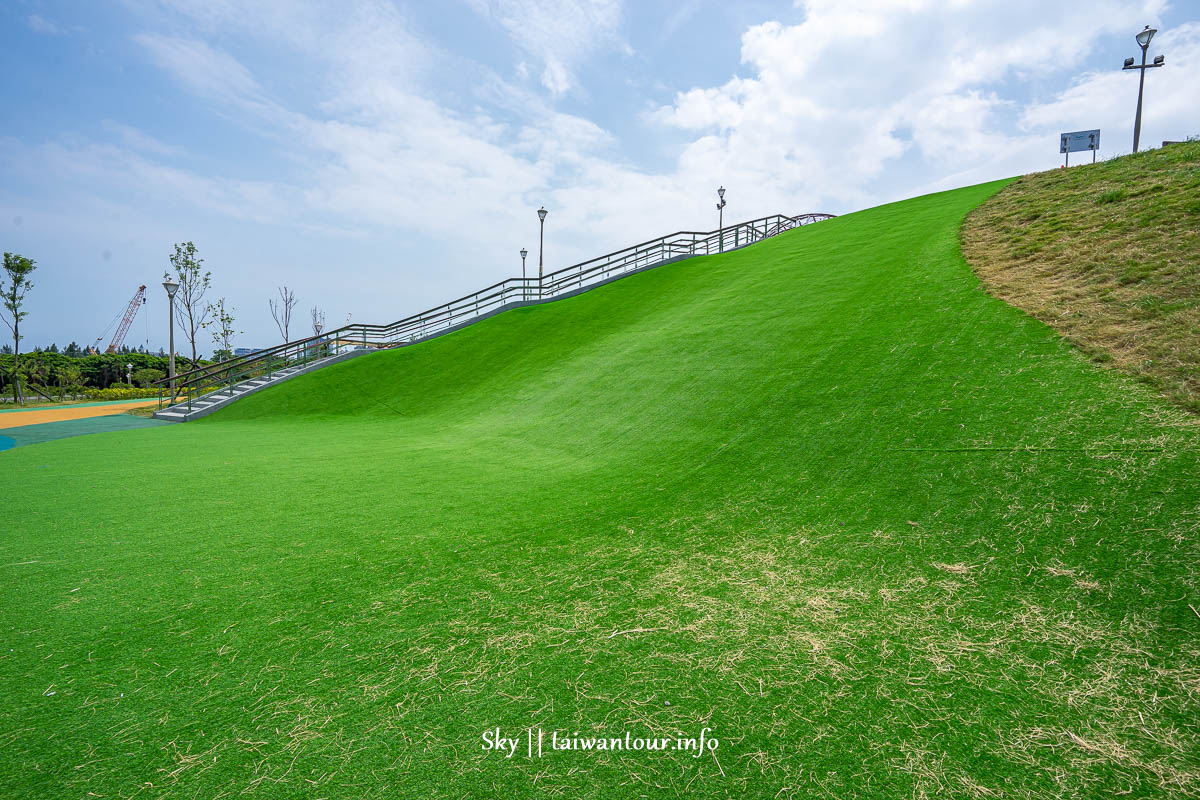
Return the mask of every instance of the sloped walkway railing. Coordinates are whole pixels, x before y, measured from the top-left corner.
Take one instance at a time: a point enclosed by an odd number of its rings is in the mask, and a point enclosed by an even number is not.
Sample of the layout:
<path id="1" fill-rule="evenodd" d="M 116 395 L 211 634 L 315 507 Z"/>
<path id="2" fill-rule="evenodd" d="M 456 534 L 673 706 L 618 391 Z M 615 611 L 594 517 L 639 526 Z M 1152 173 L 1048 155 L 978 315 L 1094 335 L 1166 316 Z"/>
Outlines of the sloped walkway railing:
<path id="1" fill-rule="evenodd" d="M 507 309 L 556 300 L 579 293 L 627 275 L 687 258 L 739 249 L 791 229 L 833 217 L 829 214 L 812 213 L 795 216 L 773 215 L 708 232 L 682 231 L 632 246 L 537 277 L 510 278 L 428 310 L 385 325 L 355 323 L 328 332 L 251 353 L 176 375 L 174 403 L 168 399 L 170 378 L 157 382 L 162 392 L 157 417 L 184 420 L 195 417 L 197 407 L 216 408 L 204 399 L 223 398 L 222 405 L 247 392 L 237 392 L 239 386 L 251 382 L 261 384 L 277 382 L 277 376 L 299 374 L 319 362 L 333 363 L 338 355 L 417 343 L 456 330 Z"/>

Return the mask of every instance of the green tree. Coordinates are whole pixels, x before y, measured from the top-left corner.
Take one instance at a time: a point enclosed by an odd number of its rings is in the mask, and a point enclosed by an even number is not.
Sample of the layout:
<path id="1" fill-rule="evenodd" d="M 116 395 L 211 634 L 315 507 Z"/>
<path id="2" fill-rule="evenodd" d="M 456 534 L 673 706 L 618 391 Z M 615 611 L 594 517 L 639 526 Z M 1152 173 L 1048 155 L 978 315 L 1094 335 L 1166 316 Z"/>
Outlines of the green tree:
<path id="1" fill-rule="evenodd" d="M 155 382 L 162 379 L 165 375 L 163 371 L 151 368 L 144 368 L 133 372 L 132 377 L 134 383 L 138 386 L 144 388 L 148 388 Z"/>
<path id="2" fill-rule="evenodd" d="M 10 317 L 0 316 L 11 331 L 13 338 L 13 355 L 12 372 L 14 401 L 18 403 L 24 401 L 20 386 L 19 363 L 20 322 L 27 316 L 27 312 L 21 310 L 25 297 L 34 286 L 28 276 L 37 268 L 34 261 L 18 254 L 4 252 L 3 257 L 3 267 L 6 278 L 0 281 L 0 302 Z"/>
<path id="3" fill-rule="evenodd" d="M 205 327 L 212 305 L 203 303 L 204 297 L 210 285 L 211 271 L 200 272 L 203 259 L 198 258 L 195 245 L 191 241 L 180 244 L 174 244 L 174 252 L 169 258 L 176 280 L 179 285 L 174 301 L 181 309 L 181 322 L 185 336 L 190 343 L 193 363 L 198 360 L 196 342 L 199 331 Z M 164 275 L 164 281 L 172 278 L 169 270 Z"/>
<path id="4" fill-rule="evenodd" d="M 69 391 L 75 391 L 82 388 L 83 380 L 82 371 L 78 365 L 74 363 L 66 363 L 58 365 L 57 374 L 59 384 L 61 389 Z"/>
<path id="5" fill-rule="evenodd" d="M 148 366 L 133 373 L 133 383 L 147 390 L 149 386 L 157 380 L 162 380 L 167 373 L 162 371 L 162 369 L 153 369 Z"/>
<path id="6" fill-rule="evenodd" d="M 232 344 L 234 336 L 244 332 L 234 330 L 235 317 L 233 315 L 236 310 L 227 306 L 225 297 L 221 297 L 216 304 L 209 304 L 206 314 L 212 318 L 204 324 L 210 331 L 214 343 L 217 347 L 213 357 L 215 361 L 226 360 L 232 356 Z"/>
<path id="7" fill-rule="evenodd" d="M 47 392 L 50 384 L 51 367 L 39 352 L 30 359 L 26 359 L 21 362 L 19 372 L 25 379 L 25 386 L 45 399 L 50 400 L 51 398 Z"/>

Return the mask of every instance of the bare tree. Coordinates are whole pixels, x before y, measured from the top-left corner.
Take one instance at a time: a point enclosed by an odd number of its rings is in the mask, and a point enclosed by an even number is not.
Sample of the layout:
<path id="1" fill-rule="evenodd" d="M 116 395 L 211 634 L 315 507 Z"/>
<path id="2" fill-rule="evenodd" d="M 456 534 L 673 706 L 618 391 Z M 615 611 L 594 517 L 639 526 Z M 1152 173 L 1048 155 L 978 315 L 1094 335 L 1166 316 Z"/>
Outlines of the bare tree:
<path id="1" fill-rule="evenodd" d="M 324 329 L 325 323 L 325 313 L 315 306 L 311 310 L 311 319 L 313 334 L 314 336 L 319 335 L 320 331 Z"/>
<path id="2" fill-rule="evenodd" d="M 297 302 L 294 292 L 287 286 L 278 287 L 280 300 L 276 301 L 273 297 L 269 299 L 269 307 L 272 315 L 285 343 L 289 340 L 289 328 L 292 311 Z"/>
<path id="3" fill-rule="evenodd" d="M 19 342 L 22 338 L 19 332 L 20 322 L 29 313 L 21 310 L 25 296 L 34 287 L 28 277 L 36 268 L 36 264 L 33 260 L 17 254 L 5 252 L 3 256 L 3 269 L 8 281 L 0 281 L 0 300 L 12 319 L 0 316 L 13 334 L 13 356 L 12 373 L 14 402 L 19 403 L 24 402 L 20 386 L 19 363 Z"/>
<path id="4" fill-rule="evenodd" d="M 176 281 L 179 285 L 175 299 L 182 309 L 181 320 L 186 338 L 190 342 L 193 368 L 197 362 L 197 353 L 196 340 L 200 330 L 204 328 L 212 306 L 204 304 L 203 299 L 210 285 L 211 272 L 206 271 L 202 274 L 200 270 L 203 260 L 196 257 L 196 246 L 191 241 L 181 244 L 175 244 L 173 254 L 169 257 L 172 267 L 176 273 Z M 164 279 L 170 279 L 170 272 L 164 272 Z"/>

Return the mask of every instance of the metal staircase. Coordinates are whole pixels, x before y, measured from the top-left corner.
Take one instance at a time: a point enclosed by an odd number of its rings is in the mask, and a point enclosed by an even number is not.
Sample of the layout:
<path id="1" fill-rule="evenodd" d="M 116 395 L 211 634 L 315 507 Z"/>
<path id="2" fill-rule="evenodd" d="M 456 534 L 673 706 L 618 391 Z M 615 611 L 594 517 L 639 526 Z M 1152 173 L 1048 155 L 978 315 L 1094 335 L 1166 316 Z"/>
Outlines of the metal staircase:
<path id="1" fill-rule="evenodd" d="M 804 214 L 796 216 L 774 215 L 707 232 L 681 231 L 552 272 L 541 278 L 511 278 L 429 310 L 386 325 L 352 324 L 323 334 L 283 344 L 183 373 L 174 377 L 175 390 L 171 399 L 170 377 L 156 383 L 161 393 L 156 419 L 184 422 L 208 415 L 238 399 L 301 374 L 380 349 L 410 345 L 449 333 L 506 310 L 566 298 L 632 274 L 688 258 L 740 249 L 790 229 L 832 218 L 830 214 Z"/>
<path id="2" fill-rule="evenodd" d="M 302 374 L 367 353 L 370 349 L 357 349 L 336 353 L 304 363 L 278 369 L 268 374 L 264 374 L 228 384 L 205 393 L 190 397 L 153 413 L 153 418 L 171 421 L 186 422 L 206 416 L 239 399 Z"/>

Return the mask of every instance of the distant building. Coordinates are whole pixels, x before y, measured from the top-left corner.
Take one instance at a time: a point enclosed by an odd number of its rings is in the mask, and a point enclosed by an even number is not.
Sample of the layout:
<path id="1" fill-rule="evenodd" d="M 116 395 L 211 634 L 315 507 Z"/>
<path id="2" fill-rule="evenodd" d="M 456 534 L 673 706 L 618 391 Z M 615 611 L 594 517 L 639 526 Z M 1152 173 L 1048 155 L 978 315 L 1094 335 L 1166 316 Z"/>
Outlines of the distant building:
<path id="1" fill-rule="evenodd" d="M 252 348 L 240 347 L 233 350 L 233 356 L 236 357 L 248 355 L 261 351 L 264 348 Z"/>

